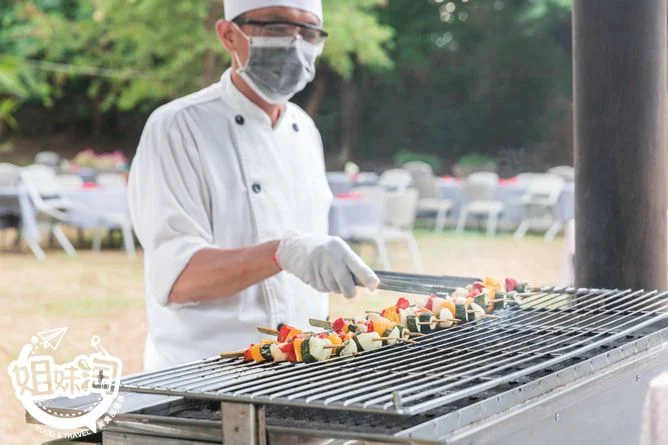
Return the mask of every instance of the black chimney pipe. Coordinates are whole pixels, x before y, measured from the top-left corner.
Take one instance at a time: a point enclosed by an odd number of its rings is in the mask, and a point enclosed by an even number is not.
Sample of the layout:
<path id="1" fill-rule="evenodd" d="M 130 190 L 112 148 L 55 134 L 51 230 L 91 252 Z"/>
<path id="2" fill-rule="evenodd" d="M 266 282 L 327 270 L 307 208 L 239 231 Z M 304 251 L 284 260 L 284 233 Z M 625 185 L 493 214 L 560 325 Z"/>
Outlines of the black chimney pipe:
<path id="1" fill-rule="evenodd" d="M 668 185 L 666 145 L 667 107 L 667 17 L 666 0 L 573 0 L 574 139 L 575 149 L 576 230 L 575 277 L 577 287 L 652 289 L 665 290 L 668 286 L 667 191 Z"/>

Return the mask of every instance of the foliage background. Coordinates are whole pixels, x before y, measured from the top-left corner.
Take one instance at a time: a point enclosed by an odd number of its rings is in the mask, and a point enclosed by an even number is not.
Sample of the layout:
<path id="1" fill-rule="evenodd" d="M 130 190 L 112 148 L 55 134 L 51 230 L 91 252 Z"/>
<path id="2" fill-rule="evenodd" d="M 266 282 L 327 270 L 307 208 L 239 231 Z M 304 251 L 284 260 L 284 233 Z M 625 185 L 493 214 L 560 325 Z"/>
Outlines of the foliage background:
<path id="1" fill-rule="evenodd" d="M 339 168 L 344 160 L 352 159 L 376 170 L 390 164 L 396 155 L 406 151 L 439 157 L 444 173 L 460 156 L 473 152 L 496 158 L 502 174 L 571 161 L 571 79 L 570 0 L 324 0 L 325 26 L 331 35 L 319 64 L 318 79 L 294 99 L 313 115 L 322 133 L 330 168 Z M 229 62 L 213 31 L 214 22 L 223 15 L 223 0 L 5 0 L 0 5 L 0 157 L 26 163 L 34 152 L 51 148 L 68 155 L 86 147 L 123 150 L 131 156 L 148 114 L 160 104 L 215 82 Z"/>

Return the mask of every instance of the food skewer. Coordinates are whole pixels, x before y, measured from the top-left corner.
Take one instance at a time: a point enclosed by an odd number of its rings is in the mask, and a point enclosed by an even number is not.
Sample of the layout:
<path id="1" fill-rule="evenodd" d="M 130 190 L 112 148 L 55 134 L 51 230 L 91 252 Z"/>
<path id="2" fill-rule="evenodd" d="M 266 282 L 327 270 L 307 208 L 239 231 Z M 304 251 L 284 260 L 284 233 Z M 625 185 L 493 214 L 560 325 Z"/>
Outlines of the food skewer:
<path id="1" fill-rule="evenodd" d="M 455 289 L 451 295 L 441 294 L 429 296 L 422 304 L 413 305 L 406 298 L 399 298 L 396 304 L 380 311 L 365 310 L 366 317 L 340 318 L 332 321 L 313 319 L 308 320 L 312 326 L 326 330 L 322 332 L 306 332 L 286 324 L 279 324 L 278 329 L 258 325 L 257 331 L 277 338 L 273 340 L 265 339 L 243 351 L 220 352 L 221 358 L 234 358 L 243 357 L 244 361 L 265 362 L 279 362 L 284 361 L 309 363 L 326 360 L 331 357 L 357 354 L 399 342 L 418 343 L 411 337 L 418 337 L 465 322 L 498 317 L 489 313 L 510 306 L 522 304 L 523 292 L 532 291 L 525 283 L 518 283 L 512 279 L 506 279 L 505 284 L 487 278 L 464 287 Z"/>
<path id="2" fill-rule="evenodd" d="M 320 328 L 325 329 L 332 329 L 332 323 L 328 321 L 324 320 L 314 319 L 309 319 L 309 323 L 311 326 Z"/>
<path id="3" fill-rule="evenodd" d="M 347 342 L 340 344 L 336 345 L 332 344 L 333 345 L 325 345 L 324 348 L 333 349 L 344 348 L 348 346 L 348 342 Z"/>
<path id="4" fill-rule="evenodd" d="M 444 319 L 435 319 L 431 321 L 419 322 L 420 325 L 429 325 L 434 323 L 448 322 L 459 323 L 463 323 L 463 321 L 455 318 L 448 318 Z"/>
<path id="5" fill-rule="evenodd" d="M 372 341 L 392 341 L 409 343 L 414 344 L 418 344 L 419 342 L 409 339 L 405 339 L 390 337 L 376 337 L 378 338 L 373 338 Z"/>
<path id="6" fill-rule="evenodd" d="M 258 332 L 268 335 L 278 336 L 279 334 L 279 330 L 262 326 L 258 326 L 257 329 Z"/>
<path id="7" fill-rule="evenodd" d="M 222 352 L 219 354 L 221 358 L 239 358 L 244 357 L 244 351 L 232 351 L 230 352 Z"/>

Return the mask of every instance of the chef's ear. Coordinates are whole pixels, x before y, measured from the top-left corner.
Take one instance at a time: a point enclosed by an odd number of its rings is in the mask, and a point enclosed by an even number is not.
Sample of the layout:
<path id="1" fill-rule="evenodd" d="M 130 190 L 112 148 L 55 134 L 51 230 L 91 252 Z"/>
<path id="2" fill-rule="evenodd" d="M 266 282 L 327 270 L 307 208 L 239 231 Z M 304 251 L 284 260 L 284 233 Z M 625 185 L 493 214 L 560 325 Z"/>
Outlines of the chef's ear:
<path id="1" fill-rule="evenodd" d="M 242 49 L 242 45 L 246 45 L 245 39 L 240 35 L 238 27 L 233 22 L 222 19 L 219 19 L 216 23 L 215 28 L 220 41 L 230 54 L 234 54 Z"/>

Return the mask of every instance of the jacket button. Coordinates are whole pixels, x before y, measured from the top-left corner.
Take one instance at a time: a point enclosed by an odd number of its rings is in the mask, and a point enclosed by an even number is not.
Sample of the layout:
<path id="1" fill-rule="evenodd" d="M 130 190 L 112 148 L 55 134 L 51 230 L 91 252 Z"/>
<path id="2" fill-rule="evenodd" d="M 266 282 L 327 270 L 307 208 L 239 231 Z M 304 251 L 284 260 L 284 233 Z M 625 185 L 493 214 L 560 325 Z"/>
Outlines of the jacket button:
<path id="1" fill-rule="evenodd" d="M 251 189 L 252 187 L 252 191 L 257 194 L 260 193 L 262 188 L 260 184 L 258 183 L 253 183 Z"/>
<path id="2" fill-rule="evenodd" d="M 243 125 L 245 122 L 245 120 L 243 116 L 241 115 L 237 115 L 235 118 L 235 122 L 239 125 Z"/>
<path id="3" fill-rule="evenodd" d="M 297 123 L 293 123 L 292 127 L 295 132 L 299 132 L 299 128 L 300 129 Z"/>

